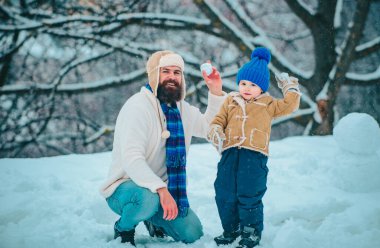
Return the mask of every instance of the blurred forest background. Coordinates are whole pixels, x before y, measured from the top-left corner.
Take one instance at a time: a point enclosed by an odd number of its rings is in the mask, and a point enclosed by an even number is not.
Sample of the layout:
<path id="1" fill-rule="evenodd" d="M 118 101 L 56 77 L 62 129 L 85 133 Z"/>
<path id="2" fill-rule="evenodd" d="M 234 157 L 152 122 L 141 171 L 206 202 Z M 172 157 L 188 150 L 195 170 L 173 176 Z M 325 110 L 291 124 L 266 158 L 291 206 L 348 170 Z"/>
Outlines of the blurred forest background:
<path id="1" fill-rule="evenodd" d="M 36 157 L 75 153 L 92 153 L 112 150 L 113 130 L 117 115 L 125 101 L 147 82 L 145 63 L 150 54 L 158 50 L 170 49 L 182 55 L 186 64 L 187 100 L 204 110 L 207 102 L 207 88 L 202 80 L 199 65 L 208 59 L 222 72 L 225 91 L 236 90 L 235 76 L 239 67 L 248 61 L 252 50 L 258 46 L 267 46 L 272 53 L 270 93 L 277 97 L 282 97 L 276 86 L 273 73 L 286 72 L 299 78 L 303 95 L 300 110 L 286 118 L 276 119 L 273 123 L 272 140 L 294 135 L 327 135 L 332 133 L 334 123 L 349 112 L 366 112 L 380 122 L 380 0 L 245 0 L 139 0 L 116 0 L 112 1 L 88 0 L 73 1 L 69 0 L 0 0 L 0 157 Z"/>

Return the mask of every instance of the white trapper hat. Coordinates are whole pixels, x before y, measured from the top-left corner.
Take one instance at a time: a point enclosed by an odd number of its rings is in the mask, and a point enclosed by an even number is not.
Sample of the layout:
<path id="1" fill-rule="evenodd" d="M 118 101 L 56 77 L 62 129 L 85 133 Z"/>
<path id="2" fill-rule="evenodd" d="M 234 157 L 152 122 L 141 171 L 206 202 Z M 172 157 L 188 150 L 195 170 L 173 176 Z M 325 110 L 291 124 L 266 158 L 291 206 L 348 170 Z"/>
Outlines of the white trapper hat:
<path id="1" fill-rule="evenodd" d="M 185 97 L 186 87 L 184 75 L 184 71 L 185 67 L 183 58 L 179 55 L 173 52 L 168 50 L 158 51 L 152 54 L 148 60 L 146 66 L 146 70 L 148 75 L 149 83 L 152 89 L 155 96 L 157 96 L 157 90 L 159 82 L 159 71 L 161 67 L 170 66 L 176 66 L 180 68 L 182 72 L 182 101 Z"/>

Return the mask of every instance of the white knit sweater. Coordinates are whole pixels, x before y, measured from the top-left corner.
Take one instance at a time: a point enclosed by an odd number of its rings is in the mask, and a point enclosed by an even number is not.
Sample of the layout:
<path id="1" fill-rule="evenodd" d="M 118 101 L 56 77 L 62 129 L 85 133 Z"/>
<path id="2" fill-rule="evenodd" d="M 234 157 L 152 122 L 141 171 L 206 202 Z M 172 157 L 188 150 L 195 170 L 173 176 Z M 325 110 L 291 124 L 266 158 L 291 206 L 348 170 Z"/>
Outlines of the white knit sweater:
<path id="1" fill-rule="evenodd" d="M 147 89 L 147 88 L 142 87 L 141 91 L 129 98 L 122 108 L 117 118 L 114 135 L 114 139 L 112 155 L 112 160 L 107 178 L 101 187 L 100 192 L 106 198 L 110 196 L 121 183 L 131 179 L 139 186 L 147 188 L 153 192 L 162 187 L 166 187 L 167 176 L 165 163 L 166 155 L 165 144 L 166 140 L 161 137 L 162 129 L 159 119 L 161 117 L 162 124 L 166 127 L 165 116 L 155 96 Z M 195 107 L 184 101 L 177 102 L 177 105 L 180 111 L 184 129 L 186 149 L 187 155 L 190 145 L 192 136 L 205 138 L 208 130 L 209 124 L 217 113 L 226 96 L 216 96 L 208 93 L 208 106 L 204 115 Z"/>

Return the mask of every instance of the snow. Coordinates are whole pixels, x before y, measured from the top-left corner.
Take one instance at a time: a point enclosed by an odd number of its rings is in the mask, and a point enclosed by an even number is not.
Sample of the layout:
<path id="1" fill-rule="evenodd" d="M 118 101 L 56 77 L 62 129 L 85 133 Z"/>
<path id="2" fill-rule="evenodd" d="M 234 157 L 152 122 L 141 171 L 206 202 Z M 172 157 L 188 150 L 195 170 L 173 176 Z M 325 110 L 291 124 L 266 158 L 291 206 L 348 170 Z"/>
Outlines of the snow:
<path id="1" fill-rule="evenodd" d="M 336 8 L 334 18 L 334 28 L 336 29 L 340 28 L 342 24 L 342 19 L 341 21 L 342 15 L 341 17 L 343 10 L 343 0 L 338 0 L 336 6 Z"/>
<path id="2" fill-rule="evenodd" d="M 302 6 L 303 10 L 307 11 L 309 15 L 314 16 L 317 14 L 316 11 L 317 10 L 312 9 L 310 6 L 303 1 L 301 0 L 297 0 L 297 4 L 301 6 Z"/>
<path id="3" fill-rule="evenodd" d="M 140 69 L 129 73 L 118 76 L 107 77 L 103 79 L 90 82 L 84 82 L 68 84 L 59 84 L 57 88 L 57 92 L 74 92 L 82 90 L 88 90 L 105 87 L 109 87 L 112 85 L 126 84 L 124 83 L 135 80 L 137 78 L 141 77 L 146 74 L 146 69 Z M 50 90 L 54 88 L 55 84 L 50 85 L 44 84 L 37 84 L 32 86 L 24 85 L 18 84 L 20 85 L 7 85 L 1 88 L 0 92 L 4 94 L 8 94 L 16 92 L 24 92 L 29 90 L 32 88 L 36 90 Z M 56 81 L 56 83 L 60 83 L 60 81 Z"/>
<path id="4" fill-rule="evenodd" d="M 209 63 L 204 63 L 200 66 L 200 70 L 203 71 L 205 71 L 208 76 L 212 73 L 212 65 Z"/>
<path id="5" fill-rule="evenodd" d="M 181 25 L 185 23 L 190 24 L 190 23 L 196 25 L 209 25 L 210 21 L 206 19 L 203 19 L 194 17 L 179 15 L 172 14 L 152 13 L 129 13 L 127 14 L 122 14 L 117 16 L 117 20 L 120 21 L 126 21 L 132 19 L 146 19 L 168 21 L 173 21 L 173 25 L 177 23 Z"/>
<path id="6" fill-rule="evenodd" d="M 209 0 L 205 0 L 204 2 L 212 13 L 217 16 L 217 17 L 228 30 L 230 32 L 234 33 L 235 36 L 239 38 L 239 40 L 247 46 L 250 50 L 254 50 L 254 49 L 253 45 L 249 42 L 247 42 L 249 39 L 249 37 L 248 37 L 241 31 L 220 12 Z"/>
<path id="7" fill-rule="evenodd" d="M 357 46 L 355 49 L 356 52 L 360 52 L 366 49 L 368 49 L 377 45 L 380 43 L 380 36 L 379 36 L 374 39 L 370 41 L 363 44 Z"/>
<path id="8" fill-rule="evenodd" d="M 316 97 L 316 101 L 324 100 L 328 100 L 328 90 L 330 82 L 331 81 L 327 81 L 324 86 L 323 88 Z"/>
<path id="9" fill-rule="evenodd" d="M 269 163 L 268 190 L 264 198 L 265 214 L 264 230 L 261 247 L 270 248 L 314 248 L 327 247 L 331 248 L 352 247 L 371 248 L 380 246 L 380 181 L 378 177 L 380 173 L 380 149 L 370 154 L 354 153 L 341 149 L 342 144 L 336 141 L 337 137 L 350 136 L 352 131 L 350 122 L 359 120 L 354 116 L 347 116 L 348 124 L 344 119 L 336 126 L 346 131 L 323 137 L 293 137 L 278 141 L 271 142 Z M 80 155 L 71 155 L 34 159 L 0 159 L 0 247 L 115 247 L 131 247 L 112 239 L 114 222 L 118 217 L 108 207 L 105 201 L 98 192 L 99 187 L 105 178 L 111 158 L 110 152 L 96 154 Z M 214 199 L 213 183 L 216 175 L 216 166 L 220 156 L 210 144 L 191 145 L 188 161 L 188 189 L 190 204 L 201 220 L 205 234 L 197 243 L 187 245 L 174 242 L 169 238 L 160 240 L 150 238 L 144 226 L 140 224 L 137 228 L 137 247 L 158 248 L 198 247 L 217 248 L 212 239 L 222 231 Z M 358 139 L 354 131 L 353 141 L 364 147 L 370 146 L 366 139 Z M 368 127 L 371 122 L 367 119 L 361 122 L 363 129 L 369 129 L 367 134 L 376 130 Z"/>
<path id="10" fill-rule="evenodd" d="M 369 81 L 374 80 L 378 80 L 380 77 L 380 66 L 379 66 L 376 71 L 372 72 L 373 73 L 361 74 L 348 72 L 346 75 L 347 78 L 352 80 Z"/>
<path id="11" fill-rule="evenodd" d="M 233 0 L 227 0 L 225 1 L 233 12 L 236 14 L 239 19 L 248 29 L 252 35 L 253 36 L 257 36 L 261 37 L 267 41 L 270 42 L 264 31 L 259 27 L 254 23 L 256 22 L 251 21 L 251 19 L 246 13 L 238 2 Z"/>
<path id="12" fill-rule="evenodd" d="M 373 117 L 365 113 L 350 113 L 341 119 L 335 127 L 333 131 L 333 136 L 337 143 L 339 147 L 343 150 L 351 153 L 370 156 L 374 153 L 380 148 L 380 130 L 379 125 Z"/>

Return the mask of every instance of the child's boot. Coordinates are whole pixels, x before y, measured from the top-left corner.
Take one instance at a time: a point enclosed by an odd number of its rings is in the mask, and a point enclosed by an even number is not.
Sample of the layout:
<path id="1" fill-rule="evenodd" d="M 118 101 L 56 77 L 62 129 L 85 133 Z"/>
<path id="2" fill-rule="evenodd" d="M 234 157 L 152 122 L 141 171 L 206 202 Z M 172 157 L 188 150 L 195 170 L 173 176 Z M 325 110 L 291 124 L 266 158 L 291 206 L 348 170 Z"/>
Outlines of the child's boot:
<path id="1" fill-rule="evenodd" d="M 235 247 L 238 248 L 252 248 L 258 245 L 259 245 L 261 238 L 261 233 L 258 232 L 255 228 L 251 227 L 245 226 L 242 232 L 241 233 L 241 239 L 239 242 L 239 246 Z"/>
<path id="2" fill-rule="evenodd" d="M 217 245 L 227 245 L 233 243 L 240 234 L 240 230 L 236 230 L 238 231 L 228 232 L 223 232 L 223 234 L 214 238 L 214 242 L 215 241 Z"/>
<path id="3" fill-rule="evenodd" d="M 120 231 L 116 229 L 116 225 L 114 228 L 114 239 L 121 237 L 121 243 L 127 243 L 127 242 L 135 246 L 135 239 L 134 241 L 135 235 L 135 229 L 134 229 L 127 231 Z"/>

